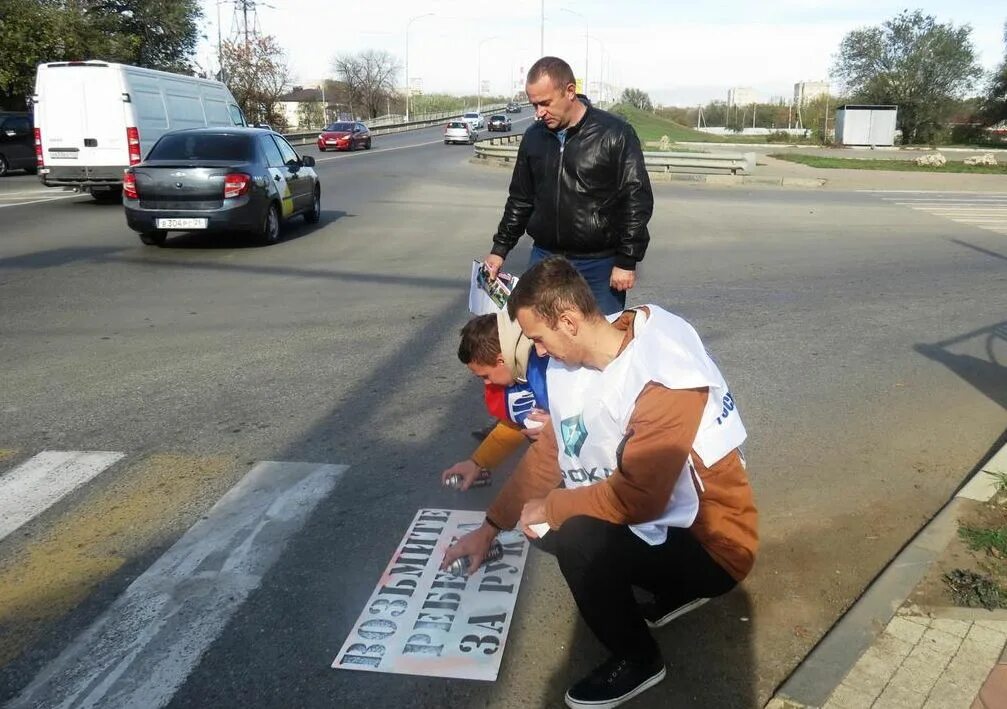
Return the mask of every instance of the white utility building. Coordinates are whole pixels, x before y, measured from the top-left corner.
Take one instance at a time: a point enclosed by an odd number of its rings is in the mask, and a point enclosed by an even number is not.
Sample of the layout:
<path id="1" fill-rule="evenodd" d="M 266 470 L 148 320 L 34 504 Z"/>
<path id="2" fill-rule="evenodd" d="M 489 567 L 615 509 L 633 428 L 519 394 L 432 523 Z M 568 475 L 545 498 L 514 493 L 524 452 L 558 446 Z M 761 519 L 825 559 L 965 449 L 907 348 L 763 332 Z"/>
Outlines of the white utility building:
<path id="1" fill-rule="evenodd" d="M 838 107 L 836 113 L 835 134 L 837 143 L 844 145 L 883 146 L 893 146 L 896 131 L 897 105 L 860 105 L 848 104 Z"/>

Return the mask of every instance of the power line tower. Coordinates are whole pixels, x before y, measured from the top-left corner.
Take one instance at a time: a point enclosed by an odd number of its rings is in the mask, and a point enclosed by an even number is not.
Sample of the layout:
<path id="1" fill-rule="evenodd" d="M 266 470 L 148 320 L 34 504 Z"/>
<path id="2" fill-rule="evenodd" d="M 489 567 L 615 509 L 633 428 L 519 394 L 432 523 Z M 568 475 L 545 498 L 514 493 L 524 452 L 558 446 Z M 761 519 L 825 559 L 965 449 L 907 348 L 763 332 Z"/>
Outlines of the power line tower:
<path id="1" fill-rule="evenodd" d="M 273 6 L 256 0 L 233 0 L 234 9 L 232 23 L 232 37 L 241 37 L 246 45 L 253 39 L 262 35 L 262 29 L 258 14 L 259 6 L 275 9 Z"/>

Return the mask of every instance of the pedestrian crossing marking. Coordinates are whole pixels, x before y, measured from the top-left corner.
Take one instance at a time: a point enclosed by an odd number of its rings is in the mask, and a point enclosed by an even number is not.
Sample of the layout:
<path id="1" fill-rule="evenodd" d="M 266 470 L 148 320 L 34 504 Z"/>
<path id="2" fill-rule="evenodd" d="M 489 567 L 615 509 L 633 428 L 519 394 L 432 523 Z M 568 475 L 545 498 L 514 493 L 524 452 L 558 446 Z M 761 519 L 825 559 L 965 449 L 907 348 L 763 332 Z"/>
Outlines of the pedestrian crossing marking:
<path id="1" fill-rule="evenodd" d="M 0 541 L 64 497 L 85 484 L 122 458 L 124 454 L 115 452 L 93 451 L 43 451 L 0 477 Z"/>
<path id="2" fill-rule="evenodd" d="M 318 504 L 332 492 L 347 466 L 306 463 L 261 462 L 254 467 L 169 549 L 136 579 L 90 627 L 83 632 L 52 662 L 38 674 L 17 698 L 7 705 L 10 709 L 41 706 L 107 707 L 162 707 L 168 703 L 240 606 L 255 589 Z"/>
<path id="3" fill-rule="evenodd" d="M 904 191 L 870 191 L 880 197 L 883 201 L 966 225 L 998 233 L 1007 230 L 1007 193 L 983 193 Z"/>
<path id="4" fill-rule="evenodd" d="M 129 461 L 105 490 L 88 489 L 67 514 L 38 530 L 31 539 L 17 539 L 13 557 L 0 564 L 0 652 L 0 665 L 5 664 L 41 637 L 47 627 L 73 610 L 100 584 L 113 576 L 125 563 L 165 544 L 184 530 L 186 522 L 206 510 L 205 500 L 218 499 L 233 483 L 240 473 L 235 460 L 228 458 L 206 458 L 164 453 Z"/>

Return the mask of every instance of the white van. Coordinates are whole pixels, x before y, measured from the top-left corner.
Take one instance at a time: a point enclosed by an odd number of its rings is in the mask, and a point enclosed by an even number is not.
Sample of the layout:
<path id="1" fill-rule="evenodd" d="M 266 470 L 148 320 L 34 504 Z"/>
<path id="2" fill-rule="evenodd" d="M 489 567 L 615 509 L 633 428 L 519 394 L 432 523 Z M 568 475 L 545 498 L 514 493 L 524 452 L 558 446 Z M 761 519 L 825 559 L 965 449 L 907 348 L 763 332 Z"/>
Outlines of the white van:
<path id="1" fill-rule="evenodd" d="M 120 64 L 93 61 L 41 63 L 38 68 L 34 97 L 35 148 L 41 182 L 47 186 L 72 186 L 91 193 L 97 199 L 119 200 L 121 193 L 124 169 L 141 161 L 153 145 L 165 132 L 184 128 L 246 125 L 246 120 L 229 90 L 220 82 Z"/>

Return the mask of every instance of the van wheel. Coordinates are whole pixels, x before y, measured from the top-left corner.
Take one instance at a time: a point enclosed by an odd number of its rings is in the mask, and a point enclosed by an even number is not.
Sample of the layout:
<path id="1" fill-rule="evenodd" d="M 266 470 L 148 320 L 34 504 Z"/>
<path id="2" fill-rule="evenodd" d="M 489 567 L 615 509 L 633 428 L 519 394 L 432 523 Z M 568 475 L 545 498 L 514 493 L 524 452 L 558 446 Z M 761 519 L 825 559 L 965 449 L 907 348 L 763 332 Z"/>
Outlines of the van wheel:
<path id="1" fill-rule="evenodd" d="M 142 243 L 146 245 L 160 247 L 164 245 L 168 234 L 164 231 L 154 230 L 156 231 L 144 232 L 139 233 L 139 237 Z"/>
<path id="2" fill-rule="evenodd" d="M 256 235 L 260 241 L 266 244 L 274 244 L 280 242 L 280 222 L 278 209 L 276 204 L 272 203 L 267 210 L 262 223 Z"/>
<path id="3" fill-rule="evenodd" d="M 9 165 L 4 155 L 0 154 L 0 177 L 7 175 L 9 170 Z"/>
<path id="4" fill-rule="evenodd" d="M 111 204 L 122 201 L 122 190 L 120 188 L 104 191 L 92 192 L 92 196 L 94 200 L 101 204 Z"/>
<path id="5" fill-rule="evenodd" d="M 307 224 L 315 224 L 319 222 L 321 214 L 320 201 L 320 189 L 316 186 L 313 197 L 313 204 L 311 210 L 310 210 L 304 214 L 304 219 Z"/>

